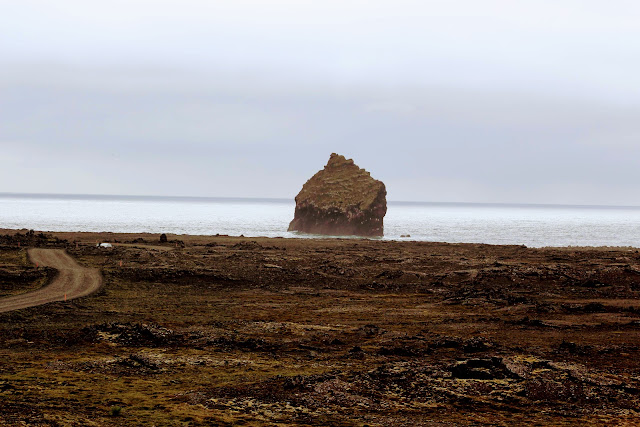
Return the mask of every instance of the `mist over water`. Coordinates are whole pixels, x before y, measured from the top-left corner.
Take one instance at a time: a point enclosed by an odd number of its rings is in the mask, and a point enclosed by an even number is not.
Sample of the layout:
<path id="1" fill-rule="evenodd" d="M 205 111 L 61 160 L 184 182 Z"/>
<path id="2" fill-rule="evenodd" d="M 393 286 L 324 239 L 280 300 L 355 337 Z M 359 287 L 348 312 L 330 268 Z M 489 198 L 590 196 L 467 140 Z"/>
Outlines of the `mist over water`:
<path id="1" fill-rule="evenodd" d="M 287 232 L 288 223 L 293 217 L 295 202 L 284 199 L 241 199 L 146 197 L 11 195 L 0 195 L 0 228 L 54 231 L 136 232 L 206 235 L 224 234 L 233 236 L 306 238 L 318 236 Z M 385 240 L 407 240 L 449 242 L 467 242 L 497 244 L 523 244 L 531 247 L 554 246 L 629 246 L 640 247 L 640 208 L 623 207 L 499 205 L 482 204 L 414 203 L 390 202 L 385 220 Z M 399 237 L 408 234 L 410 238 Z"/>

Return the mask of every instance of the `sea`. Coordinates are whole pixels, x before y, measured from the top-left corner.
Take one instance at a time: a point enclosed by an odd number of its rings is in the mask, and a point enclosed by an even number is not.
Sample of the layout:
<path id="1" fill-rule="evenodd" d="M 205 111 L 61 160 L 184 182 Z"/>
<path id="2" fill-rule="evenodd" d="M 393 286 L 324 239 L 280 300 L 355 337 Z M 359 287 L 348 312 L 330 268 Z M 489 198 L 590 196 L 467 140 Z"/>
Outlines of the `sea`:
<path id="1" fill-rule="evenodd" d="M 202 198 L 184 197 L 12 194 L 0 193 L 0 228 L 48 231 L 74 231 L 206 235 L 223 235 L 253 237 L 322 238 L 328 237 L 287 231 L 288 225 L 294 214 L 295 202 L 289 199 L 230 198 Z M 626 247 L 640 247 L 640 207 L 538 205 L 416 202 L 396 202 L 390 201 L 384 223 L 384 240 L 525 245 L 529 247 L 607 246 Z"/>

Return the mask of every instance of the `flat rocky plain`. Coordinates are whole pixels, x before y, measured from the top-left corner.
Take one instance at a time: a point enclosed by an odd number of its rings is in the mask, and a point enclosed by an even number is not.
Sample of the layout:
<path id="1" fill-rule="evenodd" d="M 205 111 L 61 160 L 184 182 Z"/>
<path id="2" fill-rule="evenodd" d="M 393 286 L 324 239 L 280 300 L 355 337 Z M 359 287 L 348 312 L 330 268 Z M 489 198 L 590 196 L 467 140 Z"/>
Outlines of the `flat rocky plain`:
<path id="1" fill-rule="evenodd" d="M 0 425 L 69 426 L 146 426 L 265 425 L 366 426 L 529 425 L 640 425 L 640 253 L 634 248 L 546 248 L 347 239 L 279 239 L 214 236 L 168 236 L 168 243 L 159 243 L 159 235 L 73 233 L 27 234 L 1 229 L 0 244 L 0 296 L 13 295 L 42 287 L 56 272 L 30 265 L 25 246 L 63 247 L 83 265 L 100 268 L 105 279 L 102 290 L 90 297 L 0 314 Z M 95 248 L 96 240 L 115 242 L 113 249 Z"/>

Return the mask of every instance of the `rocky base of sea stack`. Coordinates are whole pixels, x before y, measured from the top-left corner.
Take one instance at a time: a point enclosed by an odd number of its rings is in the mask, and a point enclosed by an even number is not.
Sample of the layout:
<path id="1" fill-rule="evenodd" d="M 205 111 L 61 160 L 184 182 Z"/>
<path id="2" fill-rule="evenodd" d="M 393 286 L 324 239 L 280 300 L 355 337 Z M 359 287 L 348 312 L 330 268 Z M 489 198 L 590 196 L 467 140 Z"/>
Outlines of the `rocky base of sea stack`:
<path id="1" fill-rule="evenodd" d="M 356 206 L 351 206 L 343 209 L 337 207 L 326 209 L 319 208 L 311 204 L 305 204 L 296 207 L 294 218 L 289 227 L 289 231 L 299 231 L 312 234 L 331 235 L 352 235 L 370 237 L 379 237 L 383 236 L 383 216 L 378 213 L 384 208 L 386 212 L 386 205 L 384 202 L 384 195 L 381 193 L 381 200 L 376 201 L 377 209 L 371 209 L 364 212 Z"/>

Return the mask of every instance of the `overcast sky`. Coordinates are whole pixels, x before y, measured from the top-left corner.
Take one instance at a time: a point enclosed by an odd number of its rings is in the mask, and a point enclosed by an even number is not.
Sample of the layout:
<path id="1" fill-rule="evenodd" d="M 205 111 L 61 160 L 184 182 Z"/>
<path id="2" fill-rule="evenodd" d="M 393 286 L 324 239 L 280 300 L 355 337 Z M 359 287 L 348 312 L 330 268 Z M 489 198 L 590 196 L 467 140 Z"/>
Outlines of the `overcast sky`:
<path id="1" fill-rule="evenodd" d="M 116 0 L 97 2 L 82 0 L 0 0 L 0 192 L 261 197 L 294 197 L 305 181 L 325 164 L 331 152 L 345 154 L 387 185 L 388 200 L 640 205 L 640 2 L 617 0 L 441 0 L 260 0 L 208 1 Z"/>

